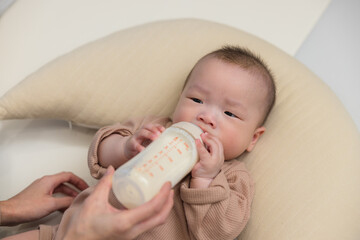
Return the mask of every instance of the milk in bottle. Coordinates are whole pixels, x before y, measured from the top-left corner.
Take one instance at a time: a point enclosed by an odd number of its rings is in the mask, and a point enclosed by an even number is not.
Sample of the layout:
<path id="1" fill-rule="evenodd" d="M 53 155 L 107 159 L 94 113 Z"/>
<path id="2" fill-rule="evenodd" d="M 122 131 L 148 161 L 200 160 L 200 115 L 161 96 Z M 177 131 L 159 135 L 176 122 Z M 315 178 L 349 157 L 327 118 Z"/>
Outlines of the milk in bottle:
<path id="1" fill-rule="evenodd" d="M 152 199 L 157 194 L 164 183 L 170 181 L 173 187 L 175 185 L 192 170 L 193 167 L 198 160 L 198 154 L 196 149 L 195 140 L 197 138 L 201 139 L 200 135 L 203 131 L 197 126 L 188 122 L 179 122 L 166 129 L 161 135 L 141 152 L 117 169 L 113 177 L 113 183 L 112 188 L 115 195 L 122 205 L 130 209 L 138 206 Z"/>

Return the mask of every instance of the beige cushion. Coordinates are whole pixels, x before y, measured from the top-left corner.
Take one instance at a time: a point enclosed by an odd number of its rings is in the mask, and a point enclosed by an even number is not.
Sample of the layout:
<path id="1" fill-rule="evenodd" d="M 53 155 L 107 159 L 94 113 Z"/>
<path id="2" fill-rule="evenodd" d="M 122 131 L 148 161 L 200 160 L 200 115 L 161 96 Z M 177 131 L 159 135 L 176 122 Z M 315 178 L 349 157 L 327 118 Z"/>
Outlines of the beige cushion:
<path id="1" fill-rule="evenodd" d="M 278 97 L 275 107 L 266 124 L 268 130 L 252 153 L 243 156 L 256 182 L 256 189 L 251 220 L 239 239 L 263 240 L 330 239 L 356 239 L 360 234 L 360 189 L 358 185 L 360 181 L 360 140 L 359 133 L 351 119 L 339 101 L 326 85 L 295 59 L 262 40 L 236 29 L 209 22 L 197 20 L 175 20 L 152 23 L 118 32 L 82 47 L 48 64 L 27 78 L 0 99 L 0 115 L 1 119 L 26 118 L 54 118 L 67 120 L 82 125 L 97 127 L 134 117 L 145 115 L 170 115 L 179 95 L 185 78 L 196 61 L 204 54 L 225 44 L 235 44 L 248 47 L 262 56 L 275 73 L 278 91 Z"/>

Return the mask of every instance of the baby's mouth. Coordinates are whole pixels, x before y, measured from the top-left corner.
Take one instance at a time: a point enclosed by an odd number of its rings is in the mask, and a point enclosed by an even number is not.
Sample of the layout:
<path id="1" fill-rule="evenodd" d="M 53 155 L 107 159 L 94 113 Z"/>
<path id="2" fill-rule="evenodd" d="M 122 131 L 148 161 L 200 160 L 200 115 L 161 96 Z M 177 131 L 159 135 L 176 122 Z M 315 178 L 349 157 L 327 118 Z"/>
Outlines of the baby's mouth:
<path id="1" fill-rule="evenodd" d="M 198 125 L 198 126 L 204 133 L 208 133 L 206 129 Z"/>

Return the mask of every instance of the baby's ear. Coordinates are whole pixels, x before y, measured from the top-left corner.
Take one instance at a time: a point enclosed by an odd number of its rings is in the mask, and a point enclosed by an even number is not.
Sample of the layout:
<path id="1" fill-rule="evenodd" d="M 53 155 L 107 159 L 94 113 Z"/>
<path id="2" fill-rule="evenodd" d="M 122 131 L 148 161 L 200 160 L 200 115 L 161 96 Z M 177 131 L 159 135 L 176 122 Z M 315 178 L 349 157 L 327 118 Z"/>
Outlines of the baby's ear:
<path id="1" fill-rule="evenodd" d="M 261 135 L 265 132 L 266 128 L 263 126 L 262 126 L 258 128 L 254 131 L 253 137 L 249 145 L 246 150 L 249 152 L 251 152 L 255 146 L 257 142 Z"/>

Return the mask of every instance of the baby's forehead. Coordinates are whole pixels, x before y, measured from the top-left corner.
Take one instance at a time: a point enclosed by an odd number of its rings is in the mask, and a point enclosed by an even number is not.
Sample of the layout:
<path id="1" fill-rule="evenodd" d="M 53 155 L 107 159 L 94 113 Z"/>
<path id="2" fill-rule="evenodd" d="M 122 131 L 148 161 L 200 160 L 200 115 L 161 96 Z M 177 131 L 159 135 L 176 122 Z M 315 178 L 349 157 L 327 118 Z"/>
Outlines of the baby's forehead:
<path id="1" fill-rule="evenodd" d="M 205 90 L 210 87 L 223 89 L 223 86 L 226 86 L 228 91 L 234 90 L 238 88 L 240 82 L 241 89 L 247 91 L 251 91 L 253 95 L 260 95 L 258 96 L 266 95 L 268 91 L 265 81 L 261 75 L 248 69 L 246 69 L 233 63 L 226 62 L 220 61 L 224 64 L 228 65 L 233 66 L 240 69 L 242 71 L 232 74 L 229 78 L 229 74 L 222 75 L 222 71 L 207 71 L 207 65 L 202 65 L 201 70 L 198 71 L 194 68 L 185 85 L 184 88 L 190 89 L 194 89 Z M 213 78 L 212 73 L 213 73 L 217 76 Z M 232 85 L 235 88 L 231 88 Z"/>
<path id="2" fill-rule="evenodd" d="M 195 65 L 189 75 L 186 84 L 190 79 L 193 81 L 198 79 L 193 77 L 192 76 L 192 72 L 196 72 L 200 69 L 204 71 L 209 67 L 220 67 L 220 65 L 215 64 L 215 65 L 212 63 L 216 62 L 220 62 L 222 66 L 223 65 L 226 65 L 234 67 L 239 69 L 248 74 L 247 78 L 252 80 L 253 82 L 257 84 L 266 86 L 266 83 L 265 76 L 261 74 L 261 71 L 255 66 L 249 66 L 243 65 L 239 63 L 228 61 L 215 56 L 209 55 L 200 59 Z"/>

